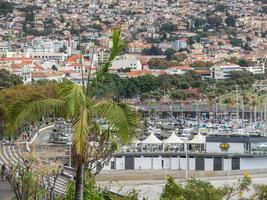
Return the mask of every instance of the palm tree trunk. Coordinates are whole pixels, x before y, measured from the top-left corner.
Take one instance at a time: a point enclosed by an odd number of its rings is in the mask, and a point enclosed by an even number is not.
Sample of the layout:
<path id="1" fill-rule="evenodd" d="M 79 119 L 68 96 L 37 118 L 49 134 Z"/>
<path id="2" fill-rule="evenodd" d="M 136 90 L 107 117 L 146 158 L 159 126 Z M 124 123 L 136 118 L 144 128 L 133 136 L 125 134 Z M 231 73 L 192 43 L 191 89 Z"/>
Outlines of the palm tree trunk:
<path id="1" fill-rule="evenodd" d="M 75 196 L 75 200 L 83 200 L 83 195 L 84 179 L 84 162 L 79 159 L 78 162 L 76 174 L 76 185 Z"/>

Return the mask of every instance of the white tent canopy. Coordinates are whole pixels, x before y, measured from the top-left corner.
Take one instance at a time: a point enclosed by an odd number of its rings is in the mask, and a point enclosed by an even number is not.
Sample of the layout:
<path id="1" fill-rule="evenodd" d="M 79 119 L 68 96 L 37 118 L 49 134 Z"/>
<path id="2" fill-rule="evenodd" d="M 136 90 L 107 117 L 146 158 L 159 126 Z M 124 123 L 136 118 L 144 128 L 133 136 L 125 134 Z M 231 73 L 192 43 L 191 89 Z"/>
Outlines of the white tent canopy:
<path id="1" fill-rule="evenodd" d="M 174 131 L 173 132 L 165 141 L 164 139 L 164 144 L 182 144 L 185 142 L 183 141 L 176 135 Z"/>
<path id="2" fill-rule="evenodd" d="M 144 140 L 140 142 L 143 144 L 162 144 L 163 142 L 156 137 L 153 132 Z"/>
<path id="3" fill-rule="evenodd" d="M 198 134 L 193 137 L 193 139 L 186 143 L 191 144 L 205 144 L 206 142 L 206 137 L 201 135 L 199 132 Z"/>

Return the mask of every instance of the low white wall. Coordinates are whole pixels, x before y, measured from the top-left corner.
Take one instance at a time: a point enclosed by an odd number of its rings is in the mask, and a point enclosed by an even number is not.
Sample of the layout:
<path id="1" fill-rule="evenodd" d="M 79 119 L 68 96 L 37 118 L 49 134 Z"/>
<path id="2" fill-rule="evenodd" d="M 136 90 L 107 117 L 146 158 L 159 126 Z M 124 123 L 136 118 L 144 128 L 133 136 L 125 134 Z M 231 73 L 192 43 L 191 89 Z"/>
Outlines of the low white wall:
<path id="1" fill-rule="evenodd" d="M 161 163 L 162 159 L 161 156 L 159 157 L 153 157 L 153 169 L 162 169 L 162 167 Z"/>
<path id="2" fill-rule="evenodd" d="M 115 160 L 115 169 L 120 170 L 124 170 L 125 168 L 125 157 L 123 156 L 121 157 L 116 157 Z"/>
<path id="3" fill-rule="evenodd" d="M 179 169 L 179 157 L 171 157 L 171 169 Z"/>
<path id="4" fill-rule="evenodd" d="M 240 168 L 241 170 L 252 169 L 262 169 L 267 168 L 267 157 L 255 157 L 251 158 L 240 158 Z"/>
<path id="5" fill-rule="evenodd" d="M 164 161 L 163 165 L 163 169 L 171 169 L 171 158 L 169 157 L 162 157 L 163 162 Z"/>
<path id="6" fill-rule="evenodd" d="M 189 170 L 195 170 L 195 158 L 189 158 Z"/>
<path id="7" fill-rule="evenodd" d="M 205 158 L 205 170 L 208 171 L 212 171 L 213 169 L 213 158 Z"/>
<path id="8" fill-rule="evenodd" d="M 230 159 L 226 158 L 224 158 L 223 161 L 223 170 L 227 171 L 232 169 L 232 165 L 231 158 Z"/>
<path id="9" fill-rule="evenodd" d="M 142 157 L 138 157 L 134 158 L 134 168 L 138 170 L 139 169 L 152 169 L 151 163 L 152 165 L 152 161 L 151 157 L 146 157 L 140 156 Z"/>
<path id="10" fill-rule="evenodd" d="M 184 158 L 180 157 L 180 169 L 185 170 L 186 168 L 186 158 Z"/>

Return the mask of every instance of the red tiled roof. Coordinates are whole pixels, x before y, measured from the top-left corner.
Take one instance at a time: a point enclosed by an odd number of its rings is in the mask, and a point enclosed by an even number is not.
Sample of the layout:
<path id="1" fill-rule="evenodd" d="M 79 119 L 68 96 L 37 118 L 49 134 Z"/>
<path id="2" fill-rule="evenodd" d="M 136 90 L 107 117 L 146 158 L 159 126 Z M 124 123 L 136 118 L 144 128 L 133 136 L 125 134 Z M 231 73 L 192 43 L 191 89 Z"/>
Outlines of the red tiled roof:
<path id="1" fill-rule="evenodd" d="M 127 77 L 136 77 L 144 75 L 152 74 L 153 73 L 149 70 L 134 70 L 136 71 L 131 71 L 127 73 Z"/>
<path id="2" fill-rule="evenodd" d="M 173 66 L 167 69 L 174 69 L 187 70 L 193 70 L 193 68 L 189 66 Z"/>
<path id="3" fill-rule="evenodd" d="M 63 72 L 53 71 L 43 71 L 39 72 L 33 72 L 32 75 L 33 78 L 43 78 L 52 77 L 63 76 L 64 74 Z"/>
<path id="4" fill-rule="evenodd" d="M 210 74 L 210 70 L 195 70 L 196 73 L 203 75 Z"/>
<path id="5" fill-rule="evenodd" d="M 200 93 L 200 89 L 198 88 L 187 88 L 189 89 L 185 89 L 184 92 L 188 94 L 199 94 Z"/>

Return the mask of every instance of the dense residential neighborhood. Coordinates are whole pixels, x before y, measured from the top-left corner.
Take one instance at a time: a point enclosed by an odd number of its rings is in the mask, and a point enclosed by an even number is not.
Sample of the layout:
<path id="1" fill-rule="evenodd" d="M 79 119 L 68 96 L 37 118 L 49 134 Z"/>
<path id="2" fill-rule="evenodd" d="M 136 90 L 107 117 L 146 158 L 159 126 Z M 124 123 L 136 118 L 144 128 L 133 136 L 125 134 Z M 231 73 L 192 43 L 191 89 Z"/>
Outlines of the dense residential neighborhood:
<path id="1" fill-rule="evenodd" d="M 148 74 L 157 76 L 163 74 L 180 75 L 192 70 L 200 74 L 206 79 L 226 79 L 229 71 L 237 71 L 241 70 L 250 72 L 254 74 L 265 74 L 267 54 L 267 25 L 266 2 L 262 1 L 245 0 L 223 1 L 219 3 L 214 0 L 195 1 L 184 0 L 174 1 L 170 0 L 146 1 L 137 0 L 133 1 L 115 0 L 103 1 L 99 0 L 81 1 L 74 1 L 70 0 L 60 1 L 53 0 L 15 1 L 0 1 L 0 20 L 5 23 L 0 23 L 0 68 L 7 70 L 22 77 L 25 84 L 40 80 L 48 80 L 61 81 L 64 77 L 81 84 L 82 71 L 86 72 L 90 69 L 92 74 L 96 72 L 101 64 L 107 60 L 112 45 L 111 32 L 114 27 L 121 27 L 125 45 L 123 52 L 113 63 L 111 71 L 122 77 L 136 77 Z"/>

